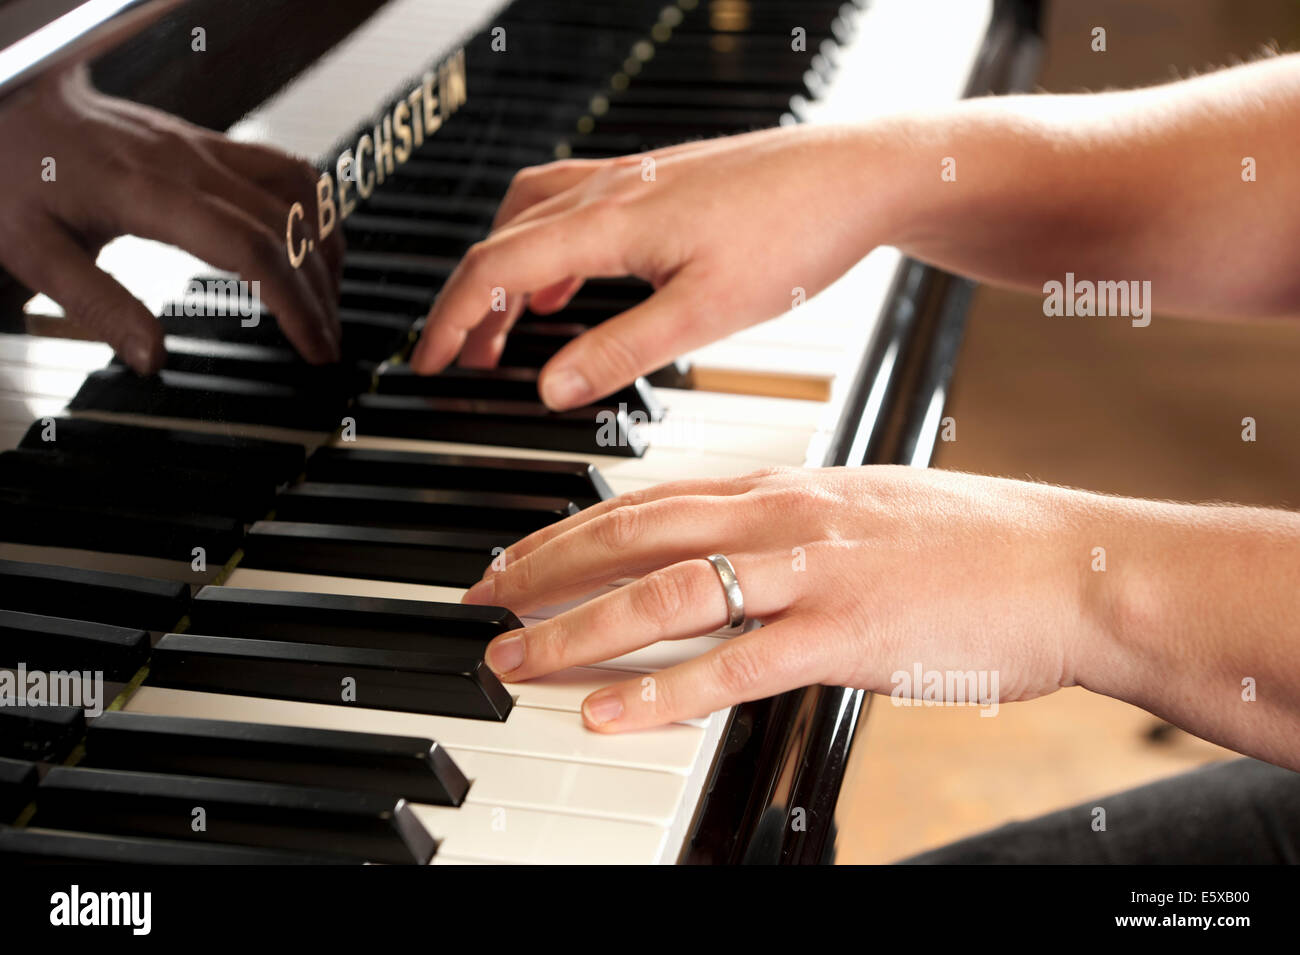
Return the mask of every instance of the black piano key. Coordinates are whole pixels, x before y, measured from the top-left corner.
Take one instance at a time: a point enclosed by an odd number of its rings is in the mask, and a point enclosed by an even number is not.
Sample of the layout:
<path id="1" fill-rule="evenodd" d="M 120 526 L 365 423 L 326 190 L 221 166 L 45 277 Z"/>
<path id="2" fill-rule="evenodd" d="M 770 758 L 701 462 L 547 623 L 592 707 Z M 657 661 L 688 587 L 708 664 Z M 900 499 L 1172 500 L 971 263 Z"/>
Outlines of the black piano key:
<path id="1" fill-rule="evenodd" d="M 381 368 L 376 379 L 375 393 L 435 397 L 492 399 L 533 402 L 538 400 L 538 369 L 517 367 L 475 368 L 451 366 L 434 375 L 418 375 L 408 364 L 388 364 Z M 602 399 L 602 406 L 623 406 L 651 421 L 661 421 L 664 409 L 645 378 L 638 378 L 634 383 Z"/>
<path id="2" fill-rule="evenodd" d="M 460 805 L 470 785 L 444 749 L 426 738 L 119 712 L 108 712 L 93 722 L 87 739 L 84 766 L 153 772 L 200 775 L 383 793 L 399 796 L 409 801 L 450 806 Z"/>
<path id="3" fill-rule="evenodd" d="M 377 215 L 358 213 L 346 219 L 344 226 L 349 245 L 368 250 L 382 250 L 436 256 L 460 256 L 472 244 L 486 234 L 486 228 L 462 223 L 445 223 L 399 216 Z"/>
<path id="4" fill-rule="evenodd" d="M 367 394 L 359 396 L 352 412 L 359 434 L 391 436 L 427 440 L 534 448 L 564 452 L 639 457 L 646 451 L 646 441 L 625 409 L 595 406 L 560 412 L 549 411 L 542 403 L 472 399 L 434 398 L 415 396 Z"/>
<path id="5" fill-rule="evenodd" d="M 480 659 L 423 653 L 317 645 L 188 634 L 166 634 L 155 648 L 147 682 L 152 685 L 203 691 L 488 720 L 504 721 L 513 704 L 512 698 Z"/>
<path id="6" fill-rule="evenodd" d="M 657 388 L 689 389 L 694 387 L 691 363 L 687 359 L 679 358 L 645 376 L 651 385 Z"/>
<path id="7" fill-rule="evenodd" d="M 17 828 L 0 826 L 0 859 L 6 863 L 30 865 L 300 865 L 356 865 L 357 860 L 341 856 L 190 841 L 144 838 L 83 833 L 31 827 Z"/>
<path id="8" fill-rule="evenodd" d="M 478 581 L 494 556 L 517 539 L 509 532 L 449 532 L 279 521 L 263 521 L 252 525 L 246 539 L 243 566 L 293 572 L 369 578 L 467 588 Z"/>
<path id="9" fill-rule="evenodd" d="M 517 617 L 505 608 L 414 600 L 288 591 L 269 591 L 223 586 L 203 587 L 191 605 L 190 628 L 201 634 L 424 652 L 441 652 L 454 656 L 481 656 L 486 643 L 497 635 L 523 626 Z"/>
<path id="10" fill-rule="evenodd" d="M 300 445 L 282 442 L 79 418 L 60 417 L 52 420 L 52 441 L 44 437 L 50 431 L 42 421 L 35 422 L 24 437 L 19 447 L 42 450 L 57 449 L 135 465 L 145 461 L 165 461 L 173 466 L 225 474 L 236 472 L 266 475 L 275 483 L 283 483 L 302 472 L 306 450 Z"/>
<path id="11" fill-rule="evenodd" d="M 412 323 L 412 315 L 408 313 L 395 314 L 340 307 L 338 313 L 342 339 L 340 348 L 343 363 L 349 365 L 364 361 L 377 362 L 389 358 L 407 341 Z M 292 347 L 273 319 L 264 321 L 255 329 L 240 328 L 237 318 L 200 318 L 172 315 L 161 317 L 159 321 L 167 335 L 205 340 L 251 344 L 283 349 Z"/>
<path id="12" fill-rule="evenodd" d="M 588 330 L 587 326 L 577 323 L 558 320 L 562 316 L 550 316 L 546 321 L 538 320 L 517 324 L 508 335 L 500 360 L 501 365 L 539 368 L 551 359 L 560 349 Z"/>
<path id="13" fill-rule="evenodd" d="M 48 498 L 81 501 L 97 500 L 168 513 L 188 513 L 200 504 L 205 513 L 239 518 L 247 523 L 265 516 L 274 499 L 275 484 L 239 471 L 221 473 L 173 467 L 168 461 L 150 461 L 148 468 L 118 469 L 94 456 L 51 450 L 19 449 L 0 453 L 0 486 Z"/>
<path id="14" fill-rule="evenodd" d="M 385 313 L 408 312 L 413 316 L 424 316 L 432 302 L 436 290 L 427 285 L 407 285 L 385 281 L 371 281 L 345 277 L 341 284 L 340 301 L 343 306 L 356 309 L 369 309 Z"/>
<path id="15" fill-rule="evenodd" d="M 171 630 L 185 614 L 190 598 L 189 586 L 182 582 L 47 564 L 0 559 L 0 609 L 52 615 L 74 608 L 79 619 L 127 627 L 159 631 Z"/>
<path id="16" fill-rule="evenodd" d="M 18 817 L 30 803 L 37 787 L 38 777 L 35 763 L 5 758 L 0 758 L 0 822 L 11 822 Z"/>
<path id="17" fill-rule="evenodd" d="M 485 230 L 490 226 L 500 201 L 496 198 L 454 195 L 430 195 L 408 192 L 390 192 L 378 190 L 366 202 L 364 208 L 368 212 L 380 215 L 437 217 L 440 221 L 461 223 Z M 345 268 L 365 267 L 363 259 L 349 251 L 344 258 Z M 448 269 L 439 273 L 439 278 L 445 278 L 452 271 Z M 367 257 L 377 253 L 361 253 Z"/>
<path id="18" fill-rule="evenodd" d="M 503 531 L 514 537 L 521 537 L 577 513 L 579 509 L 570 500 L 481 491 L 471 492 L 348 484 L 320 483 L 308 481 L 286 489 L 276 500 L 275 520 L 294 522 L 351 524 L 414 529 Z"/>
<path id="19" fill-rule="evenodd" d="M 338 427 L 346 401 L 341 397 L 331 400 L 320 394 L 273 383 L 182 372 L 163 371 L 153 376 L 143 377 L 126 368 L 109 368 L 92 372 L 68 406 L 78 411 L 105 411 L 218 421 L 243 422 L 317 431 L 329 431 Z"/>
<path id="20" fill-rule="evenodd" d="M 434 842 L 402 799 L 379 794 L 246 781 L 100 769 L 54 767 L 37 788 L 33 826 L 87 832 L 158 837 L 340 855 L 363 861 L 394 864 L 426 864 L 434 853 Z M 203 827 L 193 825 L 197 809 L 203 810 Z"/>
<path id="21" fill-rule="evenodd" d="M 345 274 L 352 274 L 376 279 L 396 276 L 408 283 L 424 282 L 432 286 L 441 284 L 454 270 L 459 260 L 451 257 L 431 256 L 349 249 L 344 258 Z M 414 201 L 417 197 L 401 197 Z"/>
<path id="22" fill-rule="evenodd" d="M 290 349 L 257 344 L 175 336 L 165 338 L 166 361 L 164 366 L 166 370 L 277 383 L 301 390 L 352 393 L 363 387 L 368 376 L 365 372 L 339 364 L 313 366 L 308 364 Z M 122 365 L 121 359 L 114 357 L 113 365 Z"/>
<path id="23" fill-rule="evenodd" d="M 220 567 L 233 555 L 243 537 L 243 524 L 239 519 L 210 515 L 159 514 L 142 507 L 128 508 L 113 504 L 65 503 L 29 492 L 0 488 L 0 541 L 141 555 L 191 563 L 195 548 L 202 548 L 209 566 Z"/>
<path id="24" fill-rule="evenodd" d="M 150 639 L 147 631 L 67 618 L 0 610 L 0 666 L 13 668 L 23 664 L 30 671 L 102 671 L 106 680 L 127 681 L 144 664 L 149 655 Z"/>
<path id="25" fill-rule="evenodd" d="M 0 757 L 47 762 L 62 761 L 83 738 L 85 727 L 84 710 L 75 706 L 27 705 L 0 705 Z"/>
<path id="26" fill-rule="evenodd" d="M 306 466 L 307 480 L 376 485 L 494 491 L 509 493 L 523 492 L 567 498 L 582 508 L 615 495 L 595 466 L 584 462 L 416 452 L 322 447 L 313 454 Z"/>

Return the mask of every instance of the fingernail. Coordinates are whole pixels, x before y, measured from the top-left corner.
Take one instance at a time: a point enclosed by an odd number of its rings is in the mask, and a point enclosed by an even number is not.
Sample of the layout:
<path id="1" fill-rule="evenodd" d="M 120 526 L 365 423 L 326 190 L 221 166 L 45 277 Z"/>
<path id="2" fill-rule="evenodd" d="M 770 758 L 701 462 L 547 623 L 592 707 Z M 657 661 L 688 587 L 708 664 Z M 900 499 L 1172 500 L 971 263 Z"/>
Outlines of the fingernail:
<path id="1" fill-rule="evenodd" d="M 494 641 L 488 648 L 486 652 L 486 661 L 491 669 L 498 675 L 506 674 L 516 669 L 522 664 L 525 654 L 524 638 L 522 634 Z"/>
<path id="2" fill-rule="evenodd" d="M 593 695 L 584 704 L 583 710 L 588 721 L 597 725 L 602 725 L 618 719 L 623 714 L 623 705 L 621 697 L 615 692 Z"/>
<path id="3" fill-rule="evenodd" d="M 491 602 L 494 596 L 495 586 L 495 581 L 489 578 L 474 584 L 465 594 L 461 601 L 465 603 L 486 604 Z"/>
<path id="4" fill-rule="evenodd" d="M 575 369 L 568 368 L 557 370 L 547 375 L 542 384 L 541 395 L 543 402 L 553 410 L 563 410 L 587 403 L 592 392 L 591 385 L 583 375 Z"/>

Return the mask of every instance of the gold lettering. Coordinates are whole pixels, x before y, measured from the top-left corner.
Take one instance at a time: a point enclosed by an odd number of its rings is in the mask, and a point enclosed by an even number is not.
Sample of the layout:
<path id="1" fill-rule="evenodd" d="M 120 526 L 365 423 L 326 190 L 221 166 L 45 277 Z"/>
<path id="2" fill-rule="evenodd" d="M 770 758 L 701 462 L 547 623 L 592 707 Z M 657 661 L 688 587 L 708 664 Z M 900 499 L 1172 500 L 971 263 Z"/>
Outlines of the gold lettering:
<path id="1" fill-rule="evenodd" d="M 356 165 L 350 150 L 346 150 L 338 156 L 336 164 L 336 171 L 339 212 L 340 219 L 345 219 L 355 210 L 355 201 L 348 198 L 349 180 L 356 176 Z"/>
<path id="2" fill-rule="evenodd" d="M 318 234 L 321 241 L 327 238 L 332 232 L 336 224 L 336 209 L 333 196 L 333 185 L 329 172 L 324 172 L 317 182 Z"/>
<path id="3" fill-rule="evenodd" d="M 418 86 L 407 96 L 407 101 L 410 105 L 414 135 L 414 142 L 417 149 L 422 145 L 424 140 L 423 123 L 423 111 L 421 107 L 423 88 Z"/>
<path id="4" fill-rule="evenodd" d="M 381 125 L 376 125 L 374 129 L 375 166 L 378 182 L 383 184 L 386 174 L 391 175 L 394 170 L 391 117 L 385 115 Z"/>
<path id="5" fill-rule="evenodd" d="M 441 127 L 442 117 L 439 113 L 439 98 L 434 92 L 436 80 L 433 73 L 425 73 L 423 79 L 423 109 L 425 133 L 426 137 L 431 137 Z"/>
<path id="6" fill-rule="evenodd" d="M 289 212 L 286 227 L 286 245 L 289 261 L 292 267 L 296 269 L 300 267 L 306 255 L 306 240 L 301 240 L 296 251 L 294 247 L 293 236 L 295 221 L 302 222 L 305 215 L 302 205 L 298 202 L 293 202 Z"/>
<path id="7" fill-rule="evenodd" d="M 449 116 L 465 103 L 467 98 L 467 86 L 463 48 L 440 67 L 439 85 L 442 101 L 442 116 Z"/>
<path id="8" fill-rule="evenodd" d="M 369 198 L 373 191 L 375 179 L 375 174 L 366 170 L 364 166 L 363 158 L 368 152 L 373 154 L 373 143 L 369 134 L 363 134 L 358 141 L 356 149 L 357 191 L 361 198 Z"/>
<path id="9" fill-rule="evenodd" d="M 395 156 L 398 163 L 404 163 L 410 158 L 411 152 L 412 134 L 409 124 L 410 110 L 405 100 L 399 100 L 393 110 L 393 125 L 398 141 L 394 149 Z"/>

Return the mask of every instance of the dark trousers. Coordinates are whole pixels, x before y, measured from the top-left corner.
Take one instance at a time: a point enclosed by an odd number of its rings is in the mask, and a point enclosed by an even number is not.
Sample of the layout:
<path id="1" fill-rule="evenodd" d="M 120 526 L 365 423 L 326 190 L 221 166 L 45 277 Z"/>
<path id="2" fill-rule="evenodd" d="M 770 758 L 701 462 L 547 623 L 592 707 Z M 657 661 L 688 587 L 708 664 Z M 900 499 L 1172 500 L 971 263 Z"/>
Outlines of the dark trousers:
<path id="1" fill-rule="evenodd" d="M 1300 774 L 1252 759 L 1235 759 L 1026 821 L 1013 823 L 901 861 L 905 864 L 1292 864 L 1300 862 Z M 1104 831 L 1097 828 L 1101 817 L 1096 809 L 1104 809 Z"/>

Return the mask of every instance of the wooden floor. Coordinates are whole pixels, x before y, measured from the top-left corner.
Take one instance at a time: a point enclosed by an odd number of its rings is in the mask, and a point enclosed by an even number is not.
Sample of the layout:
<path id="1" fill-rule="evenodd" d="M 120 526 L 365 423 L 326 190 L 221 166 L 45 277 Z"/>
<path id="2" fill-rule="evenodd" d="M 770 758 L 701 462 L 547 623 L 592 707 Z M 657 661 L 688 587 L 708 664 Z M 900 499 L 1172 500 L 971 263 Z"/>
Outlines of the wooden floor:
<path id="1" fill-rule="evenodd" d="M 957 440 L 936 452 L 939 467 L 1039 480 L 1121 494 L 1182 500 L 1218 500 L 1300 508 L 1300 322 L 1228 326 L 1175 320 L 1157 314 L 1146 329 L 1103 319 L 1044 319 L 1040 299 L 981 288 L 976 299 L 948 411 L 957 420 Z M 893 708 L 887 699 L 875 699 L 854 750 L 839 810 L 839 863 L 888 862 L 1018 818 L 1025 818 L 1173 774 L 1232 754 L 1163 725 L 1137 708 L 1073 688 L 1036 701 L 1004 707 L 996 718 L 981 718 L 976 709 Z M 1155 82 L 1250 56 L 1272 40 L 1285 50 L 1300 50 L 1300 6 L 1284 0 L 1073 0 L 1056 3 L 1047 25 L 1048 58 L 1040 81 L 1048 91 L 1075 91 Z M 1094 25 L 1108 29 L 1108 53 L 1092 54 L 1088 43 Z M 1241 419 L 1249 415 L 1259 423 L 1256 443 L 1240 441 Z"/>

